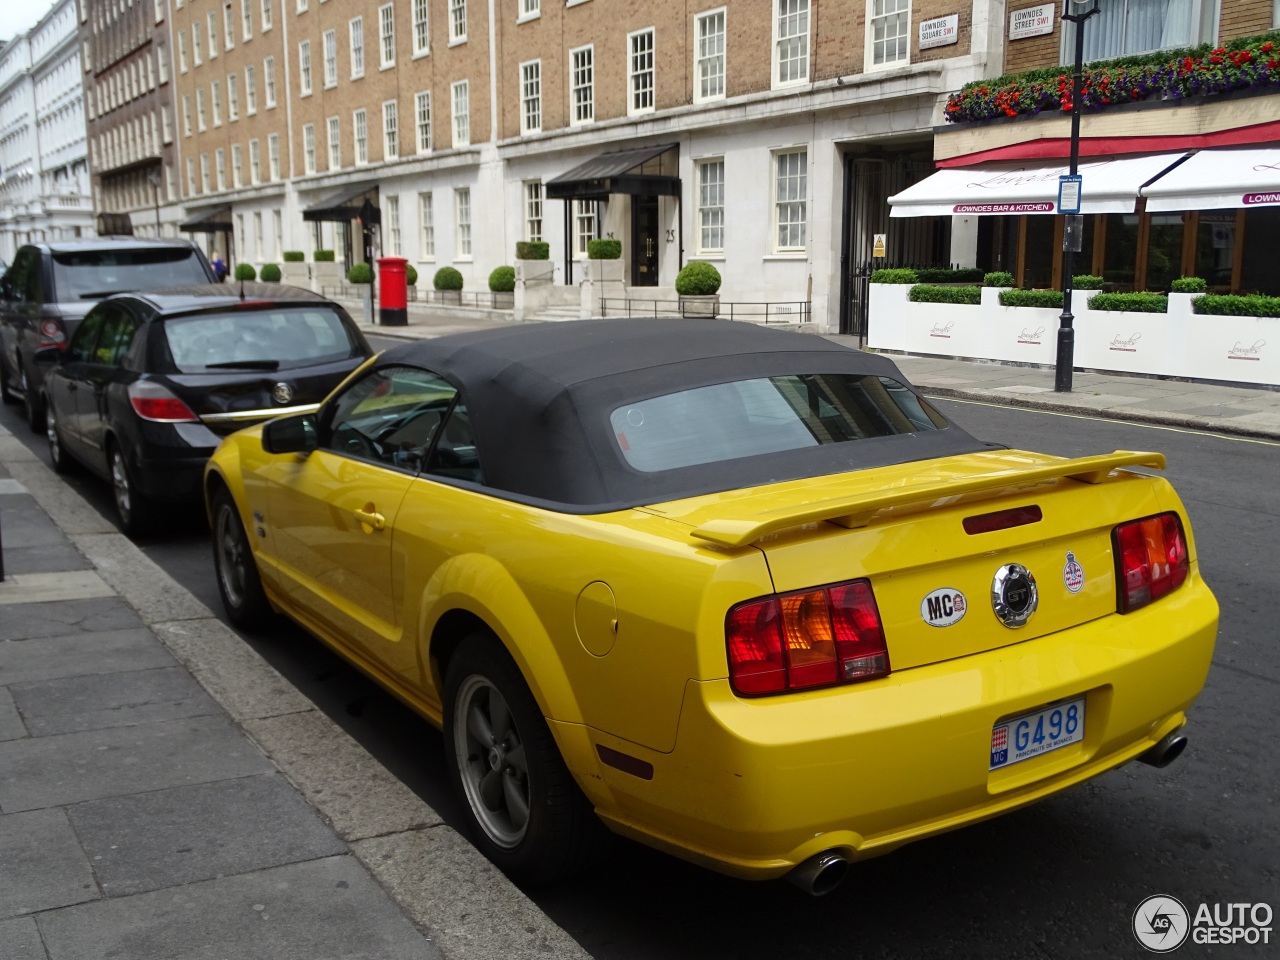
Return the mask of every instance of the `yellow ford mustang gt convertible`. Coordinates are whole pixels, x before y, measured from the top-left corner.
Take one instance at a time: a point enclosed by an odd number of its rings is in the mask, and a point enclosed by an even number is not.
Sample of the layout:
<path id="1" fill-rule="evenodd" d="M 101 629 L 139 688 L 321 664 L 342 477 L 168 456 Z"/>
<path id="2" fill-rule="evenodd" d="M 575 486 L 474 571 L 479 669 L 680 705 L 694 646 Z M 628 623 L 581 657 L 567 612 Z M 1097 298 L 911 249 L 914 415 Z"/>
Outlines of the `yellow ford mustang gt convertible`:
<path id="1" fill-rule="evenodd" d="M 1168 482 L 1133 469 L 1163 467 L 1162 455 L 1127 451 L 1067 460 L 982 443 L 949 422 L 908 384 L 892 362 L 811 337 L 721 321 L 645 319 L 520 326 L 402 345 L 363 365 L 312 414 L 282 418 L 227 438 L 205 475 L 219 587 L 231 620 L 250 628 L 283 611 L 444 730 L 449 769 L 482 852 L 516 878 L 546 881 L 582 867 L 598 855 L 606 828 L 724 872 L 756 880 L 786 875 L 813 893 L 830 889 L 852 861 L 1017 808 L 1136 758 L 1161 766 L 1182 751 L 1185 713 L 1205 683 L 1219 611 L 1200 573 L 1185 510 Z"/>

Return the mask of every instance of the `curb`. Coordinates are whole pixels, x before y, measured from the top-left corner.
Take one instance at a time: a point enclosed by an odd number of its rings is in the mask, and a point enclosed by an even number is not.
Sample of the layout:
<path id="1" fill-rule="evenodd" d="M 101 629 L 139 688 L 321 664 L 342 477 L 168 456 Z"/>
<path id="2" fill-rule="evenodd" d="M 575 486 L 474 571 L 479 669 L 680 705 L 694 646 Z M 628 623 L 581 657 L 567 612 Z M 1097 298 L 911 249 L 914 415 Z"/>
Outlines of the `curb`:
<path id="1" fill-rule="evenodd" d="M 408 918 L 428 937 L 448 960 L 504 960 L 508 958 L 590 960 L 590 955 L 420 798 L 300 692 L 196 598 L 107 521 L 15 437 L 0 432 L 0 461 L 120 598 L 137 613 L 145 625 L 301 794 Z"/>

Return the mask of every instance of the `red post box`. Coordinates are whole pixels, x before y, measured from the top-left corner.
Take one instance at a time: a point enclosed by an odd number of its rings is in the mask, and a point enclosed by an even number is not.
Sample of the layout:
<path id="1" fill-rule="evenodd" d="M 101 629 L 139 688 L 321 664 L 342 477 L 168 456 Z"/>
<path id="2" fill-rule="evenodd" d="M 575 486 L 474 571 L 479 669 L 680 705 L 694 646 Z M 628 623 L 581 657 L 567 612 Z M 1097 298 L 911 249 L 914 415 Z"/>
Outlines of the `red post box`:
<path id="1" fill-rule="evenodd" d="M 384 257 L 377 260 L 380 284 L 380 295 L 379 324 L 385 326 L 407 326 L 407 259 L 400 257 Z"/>

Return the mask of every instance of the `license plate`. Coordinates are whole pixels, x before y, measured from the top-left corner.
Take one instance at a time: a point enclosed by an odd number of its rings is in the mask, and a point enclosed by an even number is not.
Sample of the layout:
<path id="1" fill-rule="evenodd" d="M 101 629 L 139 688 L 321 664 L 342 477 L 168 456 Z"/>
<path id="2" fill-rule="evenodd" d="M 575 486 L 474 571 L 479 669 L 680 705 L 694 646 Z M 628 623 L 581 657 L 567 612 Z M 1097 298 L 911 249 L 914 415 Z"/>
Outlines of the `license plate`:
<path id="1" fill-rule="evenodd" d="M 1048 706 L 1037 711 L 1003 721 L 992 729 L 990 769 L 1005 767 L 1081 741 L 1084 735 L 1085 711 L 1085 698 L 1081 698 Z"/>

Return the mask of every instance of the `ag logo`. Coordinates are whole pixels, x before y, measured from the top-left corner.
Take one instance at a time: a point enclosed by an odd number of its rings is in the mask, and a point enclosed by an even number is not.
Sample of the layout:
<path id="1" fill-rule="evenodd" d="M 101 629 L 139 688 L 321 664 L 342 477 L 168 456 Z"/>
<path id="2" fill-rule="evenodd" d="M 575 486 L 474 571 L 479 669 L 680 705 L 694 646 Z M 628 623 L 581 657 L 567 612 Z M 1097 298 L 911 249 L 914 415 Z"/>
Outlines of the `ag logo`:
<path id="1" fill-rule="evenodd" d="M 967 604 L 964 594 L 953 588 L 939 588 L 929 593 L 921 602 L 921 617 L 931 626 L 944 627 L 952 625 L 963 618 L 967 610 Z"/>
<path id="2" fill-rule="evenodd" d="M 1132 924 L 1135 937 L 1144 948 L 1155 953 L 1169 953 L 1181 946 L 1186 940 L 1190 931 L 1189 915 L 1184 905 L 1174 897 L 1166 895 L 1156 895 L 1147 898 L 1139 904 L 1133 916 Z"/>

